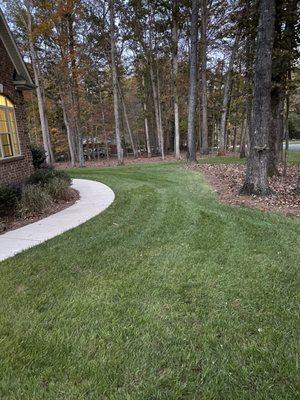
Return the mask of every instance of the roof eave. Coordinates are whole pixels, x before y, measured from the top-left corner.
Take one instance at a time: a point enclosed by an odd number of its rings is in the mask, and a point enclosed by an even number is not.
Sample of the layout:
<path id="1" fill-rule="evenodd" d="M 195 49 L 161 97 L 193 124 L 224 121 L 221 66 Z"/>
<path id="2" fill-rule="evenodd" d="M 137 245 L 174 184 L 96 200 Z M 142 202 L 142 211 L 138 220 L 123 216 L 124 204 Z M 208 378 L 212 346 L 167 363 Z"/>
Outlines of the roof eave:
<path id="1" fill-rule="evenodd" d="M 25 81 L 26 82 L 22 81 L 15 81 L 13 82 L 16 89 L 19 90 L 23 91 L 24 90 L 33 90 L 37 87 L 33 84 L 28 83 Z"/>
<path id="2" fill-rule="evenodd" d="M 29 86 L 32 90 L 35 87 L 27 68 L 21 55 L 11 32 L 8 25 L 1 8 L 0 9 L 0 37 L 9 56 L 16 70 L 18 75 L 22 76 L 26 82 L 24 90 L 28 90 Z"/>

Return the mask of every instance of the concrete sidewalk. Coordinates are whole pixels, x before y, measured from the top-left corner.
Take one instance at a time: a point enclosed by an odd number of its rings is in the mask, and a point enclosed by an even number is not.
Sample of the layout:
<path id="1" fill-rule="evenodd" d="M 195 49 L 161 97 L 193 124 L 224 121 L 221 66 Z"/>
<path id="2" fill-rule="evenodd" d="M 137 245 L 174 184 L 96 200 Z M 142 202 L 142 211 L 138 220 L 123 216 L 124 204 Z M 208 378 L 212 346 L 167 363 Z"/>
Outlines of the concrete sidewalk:
<path id="1" fill-rule="evenodd" d="M 72 187 L 80 192 L 80 199 L 73 205 L 61 211 L 46 218 L 18 229 L 0 235 L 0 262 L 24 250 L 37 245 L 85 222 L 105 210 L 114 200 L 115 196 L 113 191 L 107 186 L 99 182 L 95 181 L 80 179 L 74 179 Z"/>

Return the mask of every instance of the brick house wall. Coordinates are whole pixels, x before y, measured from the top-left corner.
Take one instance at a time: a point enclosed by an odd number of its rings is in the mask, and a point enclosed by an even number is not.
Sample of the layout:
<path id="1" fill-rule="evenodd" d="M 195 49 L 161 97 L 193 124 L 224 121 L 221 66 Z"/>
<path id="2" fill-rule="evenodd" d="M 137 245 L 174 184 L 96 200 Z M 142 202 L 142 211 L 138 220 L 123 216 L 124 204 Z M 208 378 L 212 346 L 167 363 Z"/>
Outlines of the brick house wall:
<path id="1" fill-rule="evenodd" d="M 32 173 L 33 169 L 31 155 L 29 147 L 29 136 L 27 127 L 26 114 L 23 95 L 21 91 L 15 89 L 13 81 L 14 81 L 15 69 L 9 56 L 6 51 L 6 50 L 0 38 L 0 82 L 3 86 L 3 95 L 9 98 L 14 104 L 21 154 L 20 156 L 0 160 L 0 184 L 21 184 Z"/>

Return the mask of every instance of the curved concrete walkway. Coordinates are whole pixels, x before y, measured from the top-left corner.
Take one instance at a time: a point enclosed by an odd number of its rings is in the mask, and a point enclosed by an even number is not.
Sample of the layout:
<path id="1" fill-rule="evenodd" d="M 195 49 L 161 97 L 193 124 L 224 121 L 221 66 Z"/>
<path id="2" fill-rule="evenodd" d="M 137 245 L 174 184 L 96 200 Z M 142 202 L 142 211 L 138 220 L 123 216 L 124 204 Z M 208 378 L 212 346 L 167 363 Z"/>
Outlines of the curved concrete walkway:
<path id="1" fill-rule="evenodd" d="M 105 210 L 114 200 L 115 196 L 113 191 L 107 186 L 99 182 L 95 181 L 80 179 L 74 179 L 72 184 L 73 188 L 79 191 L 80 195 L 80 199 L 73 205 L 61 211 L 46 218 L 18 229 L 0 235 L 0 261 L 7 259 L 24 250 L 37 245 L 77 226 L 85 222 Z"/>

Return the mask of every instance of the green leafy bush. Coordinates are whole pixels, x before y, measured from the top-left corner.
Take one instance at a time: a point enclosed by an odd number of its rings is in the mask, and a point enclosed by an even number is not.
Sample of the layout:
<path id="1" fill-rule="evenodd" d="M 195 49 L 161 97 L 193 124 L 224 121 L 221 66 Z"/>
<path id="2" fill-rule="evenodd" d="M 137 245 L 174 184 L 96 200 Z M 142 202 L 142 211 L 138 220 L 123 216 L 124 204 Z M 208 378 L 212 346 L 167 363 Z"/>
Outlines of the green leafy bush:
<path id="1" fill-rule="evenodd" d="M 55 178 L 59 178 L 65 181 L 69 186 L 71 183 L 71 178 L 63 171 L 51 169 L 40 169 L 38 170 L 37 170 L 32 174 L 28 180 L 28 184 L 31 184 L 45 186 L 49 184 L 49 182 Z"/>
<path id="2" fill-rule="evenodd" d="M 23 215 L 40 213 L 48 209 L 52 202 L 51 196 L 47 192 L 42 186 L 38 185 L 33 185 L 32 184 L 24 186 L 20 200 L 18 206 L 20 213 Z"/>
<path id="3" fill-rule="evenodd" d="M 10 186 L 2 185 L 0 185 L 0 215 L 5 215 L 9 214 L 15 210 L 17 204 L 18 196 L 18 191 L 14 188 Z"/>
<path id="4" fill-rule="evenodd" d="M 72 192 L 69 186 L 69 184 L 66 180 L 59 177 L 55 177 L 49 181 L 45 187 L 45 189 L 52 199 L 57 201 L 62 200 L 67 201 L 71 199 L 72 197 Z"/>
<path id="5" fill-rule="evenodd" d="M 46 154 L 44 148 L 41 146 L 33 145 L 33 143 L 30 147 L 32 158 L 33 165 L 35 169 L 38 169 L 42 167 L 45 162 L 46 158 Z"/>

